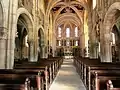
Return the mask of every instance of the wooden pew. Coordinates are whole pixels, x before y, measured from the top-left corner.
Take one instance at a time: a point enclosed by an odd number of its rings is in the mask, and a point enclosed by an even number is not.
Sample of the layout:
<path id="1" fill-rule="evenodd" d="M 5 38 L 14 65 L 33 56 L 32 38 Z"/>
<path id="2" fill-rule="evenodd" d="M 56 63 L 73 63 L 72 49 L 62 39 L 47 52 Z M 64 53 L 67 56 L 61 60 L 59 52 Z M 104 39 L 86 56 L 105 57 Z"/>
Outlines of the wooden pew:
<path id="1" fill-rule="evenodd" d="M 7 75 L 5 74 L 9 75 L 13 74 L 17 75 L 21 75 L 21 77 L 28 77 L 29 78 L 31 82 L 30 87 L 36 88 L 42 90 L 46 90 L 44 89 L 43 78 L 43 74 L 42 76 L 43 71 L 39 70 L 35 69 L 37 70 L 34 70 L 30 69 L 32 70 L 28 69 L 29 70 L 25 69 L 0 69 L 0 75 L 5 75 L 3 74 Z"/>
<path id="2" fill-rule="evenodd" d="M 51 76 L 52 70 L 51 71 L 52 62 L 47 62 L 43 61 L 46 62 L 41 64 L 37 63 L 29 63 L 21 65 L 16 67 L 16 69 L 30 69 L 37 70 L 35 69 L 44 70 L 44 76 L 45 76 L 44 80 L 45 84 L 45 88 L 48 89 L 53 80 L 52 81 L 50 74 Z"/>
<path id="3" fill-rule="evenodd" d="M 39 61 L 34 63 L 35 65 L 36 63 L 42 65 L 43 65 L 47 63 L 50 68 L 49 68 L 51 73 L 50 74 L 50 80 L 51 78 L 50 82 L 51 80 L 52 82 L 55 77 L 63 61 L 63 59 L 59 57 L 55 57 L 46 59 L 45 58 L 40 60 Z M 18 62 L 17 65 L 16 63 L 14 67 L 15 67 L 19 68 L 17 67 L 21 66 L 21 62 L 20 65 Z M 22 65 L 23 67 L 23 64 L 30 64 L 31 62 L 26 62 L 28 63 L 24 62 Z M 32 63 L 32 64 L 33 64 L 33 63 Z"/>
<path id="4" fill-rule="evenodd" d="M 58 67 L 58 63 L 57 60 L 49 59 L 40 59 L 42 60 L 38 62 L 42 64 L 44 63 L 42 62 L 47 63 L 52 65 L 50 67 L 51 69 L 50 78 L 52 82 L 55 77 L 57 72 Z"/>
<path id="5" fill-rule="evenodd" d="M 14 68 L 18 70 L 18 69 L 31 70 L 36 71 L 37 70 L 45 72 L 43 74 L 44 88 L 44 90 L 47 90 L 49 87 L 50 82 L 49 84 L 50 81 L 49 78 L 50 80 L 49 74 L 50 76 L 49 71 L 50 73 L 49 68 L 47 65 L 45 66 L 40 65 L 42 66 L 31 65 L 33 64 L 29 65 L 24 65 L 26 66 L 23 65 L 16 68 Z"/>
<path id="6" fill-rule="evenodd" d="M 44 72 L 45 80 L 44 78 L 45 84 L 46 89 L 48 89 L 53 80 L 53 75 L 55 75 L 55 73 L 56 73 L 59 66 L 59 61 L 61 64 L 62 60 L 61 58 L 61 60 L 54 58 L 50 59 L 52 58 L 48 59 L 42 59 L 37 62 L 29 62 L 19 63 L 15 64 L 14 68 L 17 69 L 31 69 L 36 70 L 36 69 L 40 70 L 44 70 L 45 74 Z"/>
<path id="7" fill-rule="evenodd" d="M 93 72 L 91 72 L 91 76 L 90 79 L 91 77 L 90 82 L 90 90 L 106 90 L 107 89 L 106 84 L 106 83 L 109 79 L 112 80 L 117 80 L 115 79 L 120 80 L 120 72 L 117 71 L 119 70 L 112 70 L 112 72 L 109 68 L 109 70 L 97 70 Z"/>
<path id="8" fill-rule="evenodd" d="M 101 73 L 104 77 L 107 77 L 107 79 L 112 79 L 113 77 L 115 78 L 117 77 L 115 72 L 119 72 L 120 68 L 120 64 L 118 63 L 100 63 L 99 60 L 97 60 L 83 59 L 85 58 L 81 59 L 83 58 L 77 59 L 75 58 L 74 64 L 76 65 L 77 71 L 80 75 L 87 89 L 88 87 L 88 90 L 103 90 L 98 87 L 99 86 L 95 81 L 97 89 L 93 89 L 92 86 L 93 83 L 91 82 L 94 82 L 97 74 L 98 76 L 99 74 L 99 78 L 101 77 Z M 107 76 L 110 72 L 112 73 L 111 76 L 111 78 Z M 120 74 L 118 77 L 119 79 Z M 102 81 L 103 76 L 101 79 Z M 105 74 L 106 73 L 108 74 Z"/>
<path id="9" fill-rule="evenodd" d="M 104 74 L 104 78 L 105 76 L 104 72 L 105 73 L 108 73 L 108 74 L 111 73 L 113 74 L 110 76 L 114 75 L 112 76 L 116 76 L 116 72 L 119 72 L 120 70 L 120 69 L 119 65 L 117 65 L 110 63 L 102 63 L 98 65 L 88 65 L 87 67 L 87 64 L 85 70 L 86 68 L 86 72 L 83 74 L 86 74 L 86 79 L 85 77 L 86 84 L 89 89 L 89 90 L 93 90 L 91 88 L 92 76 L 94 79 L 93 75 L 95 72 L 99 74 L 97 75 L 101 74 Z M 107 78 L 107 74 L 106 75 Z M 120 73 L 119 74 L 120 76 Z"/>
<path id="10" fill-rule="evenodd" d="M 53 78 L 55 78 L 55 76 L 56 76 L 58 71 L 61 66 L 61 65 L 63 62 L 63 58 L 61 57 L 51 57 L 53 58 L 48 58 L 48 60 L 52 61 L 50 60 L 55 61 L 55 65 L 54 69 L 55 71 L 53 75 Z"/>
<path id="11" fill-rule="evenodd" d="M 17 74 L 0 74 L 0 90 L 30 90 L 30 81 L 28 77 L 19 75 Z"/>
<path id="12" fill-rule="evenodd" d="M 107 90 L 120 90 L 120 80 L 108 80 L 106 84 L 107 88 Z"/>
<path id="13" fill-rule="evenodd" d="M 87 67 L 88 69 L 89 65 L 95 65 L 100 62 L 95 59 L 83 58 L 81 58 L 74 61 L 77 61 L 75 63 L 78 74 L 80 75 L 82 80 L 86 83 L 86 80 L 84 80 L 86 77 L 86 72 L 88 72 Z M 91 63 L 92 62 L 94 63 Z"/>

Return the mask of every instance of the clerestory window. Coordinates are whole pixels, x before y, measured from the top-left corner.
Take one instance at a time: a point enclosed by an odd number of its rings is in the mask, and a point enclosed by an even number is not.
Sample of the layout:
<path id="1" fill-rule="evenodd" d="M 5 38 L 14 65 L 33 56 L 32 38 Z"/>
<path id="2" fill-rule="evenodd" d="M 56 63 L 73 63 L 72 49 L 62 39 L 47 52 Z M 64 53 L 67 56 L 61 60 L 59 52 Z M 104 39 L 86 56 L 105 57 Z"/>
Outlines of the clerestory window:
<path id="1" fill-rule="evenodd" d="M 58 37 L 61 37 L 61 27 L 58 27 Z"/>
<path id="2" fill-rule="evenodd" d="M 70 28 L 66 28 L 66 37 L 70 37 Z"/>
<path id="3" fill-rule="evenodd" d="M 75 27 L 75 37 L 78 37 L 78 27 Z"/>

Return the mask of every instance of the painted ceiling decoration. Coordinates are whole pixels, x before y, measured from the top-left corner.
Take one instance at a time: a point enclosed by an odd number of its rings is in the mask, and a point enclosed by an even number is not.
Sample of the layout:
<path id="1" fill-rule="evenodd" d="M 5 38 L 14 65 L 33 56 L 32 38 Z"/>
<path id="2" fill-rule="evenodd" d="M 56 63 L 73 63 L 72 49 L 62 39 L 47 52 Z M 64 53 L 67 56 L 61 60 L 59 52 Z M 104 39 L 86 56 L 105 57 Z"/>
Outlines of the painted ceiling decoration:
<path id="1" fill-rule="evenodd" d="M 56 23 L 59 27 L 59 24 L 68 23 L 66 22 L 71 22 L 75 24 L 76 26 L 80 26 L 80 23 L 82 26 L 84 19 L 84 15 L 85 9 L 86 11 L 88 7 L 87 2 L 86 0 L 46 0 L 48 6 L 46 12 L 46 16 L 47 14 L 49 18 L 49 16 L 52 12 L 53 17 L 53 21 L 56 26 Z M 64 23 L 61 23 L 62 22 Z"/>

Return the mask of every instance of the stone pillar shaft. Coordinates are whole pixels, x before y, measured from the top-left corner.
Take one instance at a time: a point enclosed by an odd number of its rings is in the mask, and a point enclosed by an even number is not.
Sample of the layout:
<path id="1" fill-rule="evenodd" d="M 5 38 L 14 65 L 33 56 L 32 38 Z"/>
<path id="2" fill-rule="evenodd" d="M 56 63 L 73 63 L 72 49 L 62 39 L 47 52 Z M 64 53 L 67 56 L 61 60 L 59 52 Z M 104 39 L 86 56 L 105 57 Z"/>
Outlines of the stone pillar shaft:
<path id="1" fill-rule="evenodd" d="M 29 44 L 29 60 L 30 62 L 34 62 L 35 61 L 34 58 L 34 45 L 32 41 L 30 41 Z"/>
<path id="2" fill-rule="evenodd" d="M 6 62 L 7 64 L 6 59 L 6 40 L 0 37 L 0 69 L 5 69 L 6 67 Z"/>
<path id="3" fill-rule="evenodd" d="M 17 25 L 16 22 L 16 18 L 17 14 L 16 16 L 18 5 L 18 0 L 9 0 L 9 6 L 8 10 L 9 8 L 9 13 L 7 14 L 9 14 L 8 18 L 9 16 L 8 21 L 9 25 L 8 26 L 8 34 L 7 49 L 7 67 L 5 68 L 12 69 L 13 68 L 14 62 L 14 53 L 15 43 L 15 39 L 16 25 Z"/>
<path id="4" fill-rule="evenodd" d="M 112 55 L 111 48 L 111 44 L 110 39 L 111 41 L 111 36 L 108 32 L 108 34 L 104 34 L 104 42 L 105 40 L 104 45 L 104 58 L 103 56 L 102 62 L 112 62 Z"/>

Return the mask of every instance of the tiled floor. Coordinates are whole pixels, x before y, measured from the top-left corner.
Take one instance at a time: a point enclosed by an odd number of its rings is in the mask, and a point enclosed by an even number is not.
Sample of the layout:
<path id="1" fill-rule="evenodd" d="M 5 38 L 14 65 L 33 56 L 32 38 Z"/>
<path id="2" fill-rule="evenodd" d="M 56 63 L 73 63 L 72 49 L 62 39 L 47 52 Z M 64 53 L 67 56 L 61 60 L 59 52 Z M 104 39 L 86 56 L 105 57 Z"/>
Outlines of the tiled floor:
<path id="1" fill-rule="evenodd" d="M 86 90 L 85 87 L 82 82 L 79 76 L 76 71 L 74 66 L 73 65 L 73 60 L 71 59 L 64 59 L 64 61 L 61 67 L 61 68 L 58 73 L 56 77 L 49 90 Z"/>

